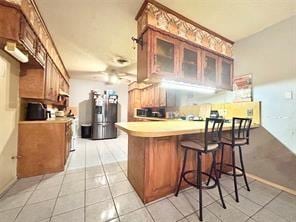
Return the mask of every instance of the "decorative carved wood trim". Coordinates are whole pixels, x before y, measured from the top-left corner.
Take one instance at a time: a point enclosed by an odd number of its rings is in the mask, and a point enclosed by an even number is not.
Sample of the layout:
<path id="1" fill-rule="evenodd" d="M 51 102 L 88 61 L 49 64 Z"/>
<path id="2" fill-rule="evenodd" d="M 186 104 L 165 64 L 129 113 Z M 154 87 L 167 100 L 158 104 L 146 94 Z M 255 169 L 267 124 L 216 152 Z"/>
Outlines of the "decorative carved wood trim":
<path id="1" fill-rule="evenodd" d="M 216 52 L 228 57 L 232 57 L 232 47 L 234 42 L 210 30 L 187 18 L 174 11 L 159 3 L 153 0 L 146 0 L 143 4 L 141 8 L 136 17 L 136 19 L 138 22 L 138 37 L 142 34 L 148 26 L 152 26 L 172 34 Z"/>

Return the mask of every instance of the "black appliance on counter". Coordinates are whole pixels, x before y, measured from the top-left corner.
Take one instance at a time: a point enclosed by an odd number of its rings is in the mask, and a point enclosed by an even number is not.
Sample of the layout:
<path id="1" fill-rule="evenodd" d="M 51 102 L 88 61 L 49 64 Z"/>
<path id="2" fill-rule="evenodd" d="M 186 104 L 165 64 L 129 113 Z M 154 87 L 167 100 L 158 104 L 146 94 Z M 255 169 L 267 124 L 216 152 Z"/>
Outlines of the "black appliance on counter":
<path id="1" fill-rule="evenodd" d="M 147 117 L 148 110 L 147 109 L 143 109 L 140 108 L 136 109 L 136 116 L 143 117 Z"/>
<path id="2" fill-rule="evenodd" d="M 115 126 L 116 121 L 117 123 L 118 107 L 118 95 L 112 90 L 107 90 L 102 93 L 95 91 L 91 91 L 92 103 L 92 139 L 96 140 L 97 139 L 107 139 L 116 138 L 117 136 L 117 129 Z"/>
<path id="3" fill-rule="evenodd" d="M 31 121 L 34 120 L 46 120 L 48 117 L 51 118 L 51 114 L 50 111 L 47 111 L 46 107 L 47 106 L 39 102 L 31 102 L 27 104 L 26 119 L 27 120 Z"/>

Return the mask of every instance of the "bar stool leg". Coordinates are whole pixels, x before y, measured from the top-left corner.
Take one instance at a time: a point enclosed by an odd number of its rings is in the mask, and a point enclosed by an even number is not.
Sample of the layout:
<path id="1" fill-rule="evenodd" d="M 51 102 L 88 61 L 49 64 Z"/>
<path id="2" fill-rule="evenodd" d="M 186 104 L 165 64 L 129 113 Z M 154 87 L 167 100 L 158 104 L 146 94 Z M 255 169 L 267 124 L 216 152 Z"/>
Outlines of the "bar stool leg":
<path id="1" fill-rule="evenodd" d="M 213 160 L 211 167 L 209 175 L 211 175 L 212 175 L 212 174 L 214 167 L 214 162 Z M 209 176 L 208 180 L 206 184 L 208 186 L 210 182 L 211 178 L 210 176 Z"/>
<path id="2" fill-rule="evenodd" d="M 219 194 L 222 204 L 223 208 L 226 209 L 226 207 L 223 197 L 220 184 L 218 175 L 216 167 L 216 151 L 212 153 L 213 157 L 213 162 L 214 170 L 216 181 L 218 188 Z"/>
<path id="3" fill-rule="evenodd" d="M 239 151 L 241 166 L 243 175 L 246 186 L 248 191 L 250 191 L 250 190 L 247 179 L 244 166 L 243 159 L 242 155 L 241 146 L 239 146 Z"/>
<path id="4" fill-rule="evenodd" d="M 199 217 L 200 221 L 203 221 L 202 206 L 203 206 L 202 203 L 202 173 L 201 168 L 202 164 L 201 155 L 202 155 L 199 151 L 198 154 L 198 159 L 197 157 L 198 165 L 197 170 L 198 174 L 197 179 L 197 186 L 199 190 L 199 211 L 200 215 Z"/>
<path id="5" fill-rule="evenodd" d="M 239 202 L 238 192 L 237 185 L 236 170 L 235 165 L 236 167 L 235 162 L 235 151 L 233 146 L 232 149 L 232 162 L 233 172 L 234 182 L 235 192 L 236 202 Z"/>
<path id="6" fill-rule="evenodd" d="M 189 150 L 185 149 L 185 152 L 183 161 L 181 173 L 178 185 L 177 190 L 175 194 L 175 196 L 178 196 L 179 191 L 183 177 L 184 172 L 185 168 L 186 161 L 187 157 L 187 151 Z"/>
<path id="7" fill-rule="evenodd" d="M 221 178 L 223 164 L 224 154 L 224 144 L 220 145 L 222 146 L 221 151 L 221 156 L 220 165 L 219 178 Z"/>

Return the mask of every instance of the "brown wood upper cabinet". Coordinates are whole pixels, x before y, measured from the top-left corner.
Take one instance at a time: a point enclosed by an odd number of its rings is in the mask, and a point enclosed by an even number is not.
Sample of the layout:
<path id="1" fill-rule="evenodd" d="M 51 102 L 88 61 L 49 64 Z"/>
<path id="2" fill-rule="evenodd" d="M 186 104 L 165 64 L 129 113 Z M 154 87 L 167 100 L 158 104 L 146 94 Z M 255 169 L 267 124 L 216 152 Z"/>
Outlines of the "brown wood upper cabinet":
<path id="1" fill-rule="evenodd" d="M 173 39 L 158 32 L 154 32 L 153 35 L 153 59 L 152 72 L 155 74 L 160 74 L 166 76 L 166 75 L 171 76 L 176 76 L 178 73 L 178 65 L 179 45 L 179 41 Z"/>
<path id="2" fill-rule="evenodd" d="M 220 54 L 215 53 L 196 44 L 194 44 L 188 41 L 183 41 L 173 37 L 169 34 L 164 33 L 150 29 L 146 29 L 148 30 L 142 34 L 143 45 L 138 47 L 138 82 L 142 82 L 144 81 L 152 83 L 158 82 L 162 79 L 165 78 L 192 83 L 205 85 L 223 89 L 232 89 L 233 60 Z"/>

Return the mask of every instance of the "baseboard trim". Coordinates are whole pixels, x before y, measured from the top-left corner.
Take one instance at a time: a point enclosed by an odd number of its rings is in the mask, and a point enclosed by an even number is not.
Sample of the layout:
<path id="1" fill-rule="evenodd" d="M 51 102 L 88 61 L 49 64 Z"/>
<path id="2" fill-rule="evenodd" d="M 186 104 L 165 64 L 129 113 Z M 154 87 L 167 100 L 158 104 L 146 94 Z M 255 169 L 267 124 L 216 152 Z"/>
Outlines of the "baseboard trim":
<path id="1" fill-rule="evenodd" d="M 247 176 L 256 180 L 263 183 L 273 187 L 279 189 L 296 196 L 296 190 L 291 189 L 281 185 L 275 183 L 262 178 L 252 174 L 246 173 Z"/>
<path id="2" fill-rule="evenodd" d="M 10 188 L 11 188 L 17 180 L 17 178 L 14 179 L 7 184 L 5 184 L 7 185 L 3 187 L 0 191 L 0 199 L 9 189 Z"/>

